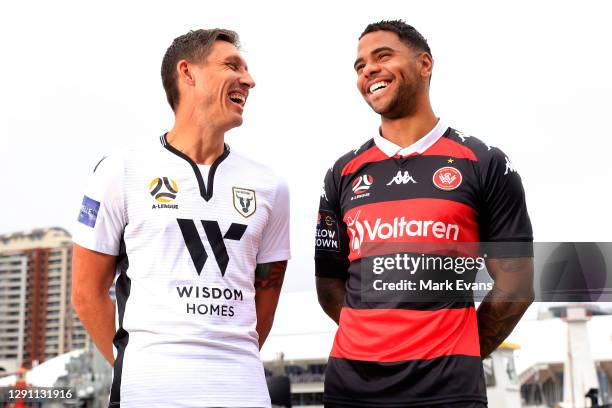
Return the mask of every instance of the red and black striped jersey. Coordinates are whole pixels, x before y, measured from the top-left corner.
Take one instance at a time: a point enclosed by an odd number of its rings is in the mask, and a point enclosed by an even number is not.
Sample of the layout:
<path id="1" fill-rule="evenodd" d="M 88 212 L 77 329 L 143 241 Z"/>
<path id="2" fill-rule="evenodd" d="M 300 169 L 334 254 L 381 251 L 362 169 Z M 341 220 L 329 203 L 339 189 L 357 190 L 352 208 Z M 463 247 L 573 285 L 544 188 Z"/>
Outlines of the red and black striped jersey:
<path id="1" fill-rule="evenodd" d="M 475 308 L 472 298 L 444 296 L 434 301 L 404 300 L 400 301 L 372 301 L 363 297 L 363 265 L 372 254 L 361 252 L 366 245 L 377 244 L 377 254 L 393 255 L 401 243 L 533 242 L 532 231 L 521 180 L 507 156 L 500 150 L 446 126 L 439 122 L 433 130 L 413 145 L 403 149 L 378 135 L 357 149 L 345 154 L 326 173 L 317 222 L 315 256 L 316 276 L 345 279 L 347 292 L 325 377 L 325 401 L 329 403 L 387 407 L 423 406 L 464 401 L 487 401 L 481 360 Z M 514 256 L 532 256 L 531 245 L 524 245 L 525 252 Z"/>

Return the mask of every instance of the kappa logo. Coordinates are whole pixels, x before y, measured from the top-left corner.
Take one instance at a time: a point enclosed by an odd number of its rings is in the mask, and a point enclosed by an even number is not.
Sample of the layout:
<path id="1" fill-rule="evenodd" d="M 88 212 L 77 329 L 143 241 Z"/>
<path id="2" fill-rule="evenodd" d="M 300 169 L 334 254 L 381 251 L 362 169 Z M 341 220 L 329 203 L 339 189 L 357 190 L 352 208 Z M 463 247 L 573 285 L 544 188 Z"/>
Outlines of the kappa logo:
<path id="1" fill-rule="evenodd" d="M 329 201 L 326 192 L 325 187 L 325 183 L 323 182 L 321 189 L 321 198 L 324 198 L 327 203 Z"/>
<path id="2" fill-rule="evenodd" d="M 232 223 L 223 236 L 217 221 L 201 220 L 207 238 L 223 278 L 230 260 L 225 244 L 225 240 L 231 240 L 238 241 L 243 237 L 248 225 Z M 190 219 L 177 219 L 178 224 L 184 239 L 187 248 L 196 269 L 197 274 L 200 275 L 208 257 L 194 220 Z"/>
<path id="3" fill-rule="evenodd" d="M 459 187 L 462 182 L 462 175 L 460 171 L 456 168 L 447 166 L 439 169 L 434 173 L 433 178 L 433 182 L 436 187 L 442 190 L 448 191 L 453 190 Z"/>
<path id="4" fill-rule="evenodd" d="M 516 170 L 513 165 L 512 163 L 506 155 L 505 160 L 505 170 L 504 175 L 506 175 L 510 172 L 516 172 Z"/>
<path id="5" fill-rule="evenodd" d="M 466 138 L 468 138 L 471 136 L 464 133 L 465 132 L 459 131 L 457 130 L 456 132 L 458 137 L 461 139 L 462 143 L 465 143 Z"/>
<path id="6" fill-rule="evenodd" d="M 399 185 L 403 184 L 414 183 L 416 184 L 417 182 L 409 173 L 407 170 L 403 172 L 399 170 L 389 183 L 385 184 L 388 186 L 395 183 Z"/>
<path id="7" fill-rule="evenodd" d="M 367 192 L 373 184 L 373 176 L 366 174 L 359 176 L 353 181 L 352 188 L 353 193 L 358 195 Z"/>
<path id="8" fill-rule="evenodd" d="M 237 187 L 233 187 L 233 203 L 234 207 L 239 214 L 246 218 L 254 214 L 256 210 L 256 194 L 254 190 Z"/>

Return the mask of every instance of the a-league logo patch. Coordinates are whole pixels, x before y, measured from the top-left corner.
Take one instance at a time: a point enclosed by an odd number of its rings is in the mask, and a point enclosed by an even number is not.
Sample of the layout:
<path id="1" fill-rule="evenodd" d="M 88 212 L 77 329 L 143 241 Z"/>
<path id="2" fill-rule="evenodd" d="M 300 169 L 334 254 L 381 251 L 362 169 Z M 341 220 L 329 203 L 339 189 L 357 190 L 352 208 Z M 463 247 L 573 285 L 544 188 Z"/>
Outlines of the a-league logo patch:
<path id="1" fill-rule="evenodd" d="M 247 189 L 238 187 L 233 187 L 233 204 L 235 209 L 245 218 L 250 216 L 254 214 L 256 210 L 256 195 L 254 190 Z"/>

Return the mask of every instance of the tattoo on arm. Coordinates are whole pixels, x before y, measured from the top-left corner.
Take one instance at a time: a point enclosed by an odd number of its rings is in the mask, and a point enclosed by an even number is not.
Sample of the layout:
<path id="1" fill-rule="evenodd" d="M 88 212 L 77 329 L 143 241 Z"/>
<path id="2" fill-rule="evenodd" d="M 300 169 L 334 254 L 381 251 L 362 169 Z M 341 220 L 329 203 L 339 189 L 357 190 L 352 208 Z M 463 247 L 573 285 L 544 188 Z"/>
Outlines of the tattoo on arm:
<path id="1" fill-rule="evenodd" d="M 487 295 L 478 309 L 477 316 L 481 355 L 484 358 L 494 351 L 507 337 L 513 330 L 533 300 L 532 273 L 532 260 L 525 258 L 496 260 L 494 268 L 498 275 L 508 273 L 517 274 L 510 279 L 524 280 L 516 284 L 511 291 L 501 289 L 496 282 L 492 289 Z M 512 275 L 506 275 L 505 281 Z"/>
<path id="2" fill-rule="evenodd" d="M 255 288 L 260 289 L 277 288 L 282 286 L 287 265 L 287 261 L 278 261 L 273 263 L 257 264 L 255 271 Z"/>

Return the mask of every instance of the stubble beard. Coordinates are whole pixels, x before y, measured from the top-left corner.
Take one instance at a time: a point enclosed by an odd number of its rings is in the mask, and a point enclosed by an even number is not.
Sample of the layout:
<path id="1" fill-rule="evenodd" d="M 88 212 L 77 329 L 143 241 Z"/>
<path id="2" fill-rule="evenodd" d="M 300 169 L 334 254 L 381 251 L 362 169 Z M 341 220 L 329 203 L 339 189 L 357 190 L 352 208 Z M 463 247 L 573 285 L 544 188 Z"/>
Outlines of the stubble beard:
<path id="1" fill-rule="evenodd" d="M 420 85 L 417 82 L 412 85 L 403 82 L 398 88 L 396 93 L 386 108 L 378 112 L 383 117 L 381 118 L 392 120 L 413 115 L 417 109 L 417 96 Z"/>

